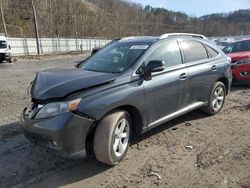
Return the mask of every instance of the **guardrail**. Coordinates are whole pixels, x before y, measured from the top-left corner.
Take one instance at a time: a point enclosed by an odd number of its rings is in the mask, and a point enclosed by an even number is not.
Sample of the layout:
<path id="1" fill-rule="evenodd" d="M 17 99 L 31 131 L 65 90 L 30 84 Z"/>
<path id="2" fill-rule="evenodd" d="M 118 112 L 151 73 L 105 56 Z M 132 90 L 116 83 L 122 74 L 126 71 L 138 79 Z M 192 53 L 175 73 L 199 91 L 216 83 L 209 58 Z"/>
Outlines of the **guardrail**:
<path id="1" fill-rule="evenodd" d="M 105 45 L 105 44 L 109 42 L 109 40 L 102 38 L 84 38 L 80 39 L 66 38 L 41 38 L 40 37 L 39 42 L 40 53 L 43 54 L 68 53 L 66 52 L 79 52 L 88 51 L 92 50 L 92 48 Z M 37 51 L 36 40 L 35 38 L 8 38 L 8 43 L 11 47 L 11 52 L 13 56 L 35 55 L 37 55 Z"/>

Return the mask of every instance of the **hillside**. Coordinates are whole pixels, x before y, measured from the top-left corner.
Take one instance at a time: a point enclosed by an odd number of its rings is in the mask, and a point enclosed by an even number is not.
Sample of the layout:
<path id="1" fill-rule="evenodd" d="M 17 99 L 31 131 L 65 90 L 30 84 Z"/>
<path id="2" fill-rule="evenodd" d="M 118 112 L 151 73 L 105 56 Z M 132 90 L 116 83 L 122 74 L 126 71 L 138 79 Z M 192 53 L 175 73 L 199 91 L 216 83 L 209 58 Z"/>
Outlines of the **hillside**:
<path id="1" fill-rule="evenodd" d="M 154 8 L 149 6 L 143 7 L 139 4 L 136 4 L 129 1 L 120 0 L 46 0 L 35 1 L 35 5 L 37 9 L 38 24 L 40 37 L 76 37 L 106 37 L 110 38 L 131 35 L 157 35 L 168 32 L 190 32 L 201 33 L 208 36 L 235 35 L 244 34 L 250 34 L 250 9 L 237 11 L 229 13 L 214 14 L 208 15 L 198 18 L 191 17 L 181 12 L 175 12 L 160 8 Z M 2 0 L 5 19 L 7 24 L 8 36 L 15 37 L 34 37 L 33 20 L 31 0 Z M 0 22 L 0 32 L 4 32 L 2 20 Z"/>

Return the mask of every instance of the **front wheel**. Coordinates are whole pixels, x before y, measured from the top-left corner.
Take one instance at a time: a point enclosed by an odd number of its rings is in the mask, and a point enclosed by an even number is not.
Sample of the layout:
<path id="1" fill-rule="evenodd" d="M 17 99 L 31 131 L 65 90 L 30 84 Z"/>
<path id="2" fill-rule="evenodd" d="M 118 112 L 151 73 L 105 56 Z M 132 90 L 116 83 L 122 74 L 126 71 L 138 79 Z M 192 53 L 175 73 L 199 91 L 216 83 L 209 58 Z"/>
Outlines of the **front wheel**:
<path id="1" fill-rule="evenodd" d="M 12 58 L 10 58 L 6 61 L 8 61 L 8 63 L 12 63 Z"/>
<path id="2" fill-rule="evenodd" d="M 97 127 L 95 132 L 94 141 L 94 147 L 93 145 L 95 155 L 97 160 L 106 164 L 111 165 L 115 165 L 119 163 L 125 156 L 127 152 L 131 135 L 131 118 L 129 114 L 125 111 L 117 111 L 111 114 L 110 114 L 103 118 Z"/>
<path id="3" fill-rule="evenodd" d="M 226 89 L 225 85 L 221 82 L 216 82 L 210 95 L 210 99 L 208 105 L 206 107 L 202 108 L 203 111 L 209 114 L 213 115 L 218 113 L 222 108 L 224 104 L 226 95 Z"/>

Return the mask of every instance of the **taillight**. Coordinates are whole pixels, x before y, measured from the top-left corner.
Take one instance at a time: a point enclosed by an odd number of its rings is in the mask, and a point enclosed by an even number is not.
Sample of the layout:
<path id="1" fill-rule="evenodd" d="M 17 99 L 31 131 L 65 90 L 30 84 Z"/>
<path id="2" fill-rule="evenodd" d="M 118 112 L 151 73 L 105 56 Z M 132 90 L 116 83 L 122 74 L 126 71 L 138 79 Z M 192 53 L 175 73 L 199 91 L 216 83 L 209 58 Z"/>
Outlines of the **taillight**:
<path id="1" fill-rule="evenodd" d="M 228 56 L 226 57 L 229 61 L 230 64 L 232 61 L 231 57 Z"/>

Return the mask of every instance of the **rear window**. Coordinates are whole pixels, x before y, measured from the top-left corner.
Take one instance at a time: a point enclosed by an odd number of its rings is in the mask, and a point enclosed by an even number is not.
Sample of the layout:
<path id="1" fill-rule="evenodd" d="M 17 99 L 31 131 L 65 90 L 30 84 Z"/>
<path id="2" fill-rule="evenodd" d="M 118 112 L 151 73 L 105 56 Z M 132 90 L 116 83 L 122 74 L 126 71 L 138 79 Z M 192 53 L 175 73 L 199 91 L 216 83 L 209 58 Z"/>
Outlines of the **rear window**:
<path id="1" fill-rule="evenodd" d="M 207 52 L 205 48 L 200 42 L 192 41 L 183 41 L 181 42 L 184 53 L 185 58 L 186 62 L 186 63 L 191 62 L 207 59 L 208 59 L 208 57 Z"/>

